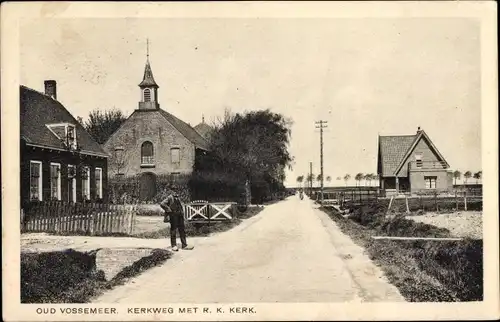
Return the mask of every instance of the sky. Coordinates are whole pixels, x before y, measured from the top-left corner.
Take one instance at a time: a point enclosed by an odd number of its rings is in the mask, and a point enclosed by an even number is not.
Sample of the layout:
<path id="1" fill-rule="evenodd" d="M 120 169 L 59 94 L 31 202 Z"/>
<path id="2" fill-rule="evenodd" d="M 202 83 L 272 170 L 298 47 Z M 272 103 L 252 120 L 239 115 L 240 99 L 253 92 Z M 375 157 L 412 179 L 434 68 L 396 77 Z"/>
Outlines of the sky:
<path id="1" fill-rule="evenodd" d="M 31 19 L 22 23 L 20 38 L 21 84 L 43 92 L 43 80 L 52 79 L 57 81 L 58 98 L 74 116 L 86 118 L 91 110 L 117 108 L 129 116 L 137 107 L 140 96 L 138 85 L 142 79 L 146 57 L 146 39 L 149 39 L 150 62 L 159 90 L 159 106 L 194 126 L 199 123 L 204 115 L 207 122 L 215 121 L 227 109 L 237 112 L 268 108 L 293 120 L 292 135 L 289 149 L 294 158 L 293 169 L 287 172 L 286 185 L 294 186 L 298 175 L 307 175 L 311 161 L 314 175 L 320 173 L 320 137 L 314 121 L 323 120 L 329 122 L 324 134 L 324 174 L 333 178 L 332 186 L 345 183 L 334 178 L 359 173 L 376 173 L 378 135 L 412 135 L 420 127 L 425 130 L 450 165 L 452 170 L 481 171 L 480 26 L 478 20 L 462 18 L 251 18 L 171 18 L 151 19 L 121 18 L 117 19 Z"/>

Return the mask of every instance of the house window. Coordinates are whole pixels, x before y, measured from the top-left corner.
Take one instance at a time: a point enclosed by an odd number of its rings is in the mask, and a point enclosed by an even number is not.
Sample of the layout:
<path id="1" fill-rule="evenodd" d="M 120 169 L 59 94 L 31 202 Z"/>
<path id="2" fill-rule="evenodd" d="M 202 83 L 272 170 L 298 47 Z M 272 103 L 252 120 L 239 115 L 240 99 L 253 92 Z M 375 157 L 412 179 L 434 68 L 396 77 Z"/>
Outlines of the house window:
<path id="1" fill-rule="evenodd" d="M 66 127 L 66 133 L 67 143 L 68 147 L 75 149 L 77 148 L 76 133 L 76 129 L 74 125 L 70 124 L 69 123 Z"/>
<path id="2" fill-rule="evenodd" d="M 50 176 L 51 196 L 51 200 L 61 200 L 61 165 L 58 163 L 51 163 L 50 166 Z"/>
<path id="3" fill-rule="evenodd" d="M 144 101 L 147 102 L 151 101 L 151 93 L 150 89 L 144 89 Z"/>
<path id="4" fill-rule="evenodd" d="M 96 194 L 98 199 L 102 199 L 102 169 L 100 168 L 96 168 L 95 171 L 95 176 L 96 190 Z"/>
<path id="5" fill-rule="evenodd" d="M 76 202 L 76 170 L 74 165 L 68 165 L 68 201 L 71 202 Z"/>
<path id="6" fill-rule="evenodd" d="M 171 160 L 172 164 L 179 164 L 180 162 L 180 149 L 178 148 L 172 148 L 171 151 Z"/>
<path id="7" fill-rule="evenodd" d="M 52 133 L 58 138 L 62 141 L 67 148 L 76 149 L 77 147 L 77 141 L 76 128 L 74 124 L 64 123 L 59 123 L 57 124 L 48 124 L 47 126 Z"/>
<path id="8" fill-rule="evenodd" d="M 175 183 L 179 181 L 180 175 L 180 173 L 178 172 L 174 172 L 170 174 L 172 175 L 172 181 Z"/>
<path id="9" fill-rule="evenodd" d="M 426 176 L 424 177 L 425 185 L 426 189 L 436 189 L 436 185 L 437 177 L 435 176 Z"/>
<path id="10" fill-rule="evenodd" d="M 417 154 L 415 155 L 416 163 L 416 167 L 421 168 L 422 166 L 422 154 Z"/>
<path id="11" fill-rule="evenodd" d="M 149 165 L 154 164 L 154 152 L 153 145 L 150 141 L 146 141 L 142 144 L 141 149 L 141 164 L 144 164 Z"/>
<path id="12" fill-rule="evenodd" d="M 35 201 L 42 201 L 42 162 L 38 161 L 31 161 L 30 164 L 30 200 Z"/>
<path id="13" fill-rule="evenodd" d="M 82 169 L 82 194 L 83 200 L 90 200 L 90 168 L 87 166 Z"/>

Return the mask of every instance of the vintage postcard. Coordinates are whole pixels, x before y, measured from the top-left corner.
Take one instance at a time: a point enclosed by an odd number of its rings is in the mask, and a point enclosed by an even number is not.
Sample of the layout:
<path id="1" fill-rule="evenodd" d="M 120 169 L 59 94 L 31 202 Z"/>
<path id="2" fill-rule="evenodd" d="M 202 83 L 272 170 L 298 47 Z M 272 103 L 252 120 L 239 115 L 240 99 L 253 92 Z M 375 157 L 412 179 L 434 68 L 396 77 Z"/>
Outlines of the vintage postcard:
<path id="1" fill-rule="evenodd" d="M 421 2 L 140 2 L 131 3 L 3 2 L 1 14 L 2 126 L 3 318 L 7 321 L 338 320 L 459 320 L 499 318 L 498 151 L 497 4 L 491 1 Z"/>

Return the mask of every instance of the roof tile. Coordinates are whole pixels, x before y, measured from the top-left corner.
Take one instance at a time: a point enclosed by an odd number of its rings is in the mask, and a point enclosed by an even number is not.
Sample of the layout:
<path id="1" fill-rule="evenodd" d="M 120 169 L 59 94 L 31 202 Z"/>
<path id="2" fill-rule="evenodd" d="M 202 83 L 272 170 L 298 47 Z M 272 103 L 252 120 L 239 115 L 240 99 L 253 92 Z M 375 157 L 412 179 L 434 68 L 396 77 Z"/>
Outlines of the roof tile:
<path id="1" fill-rule="evenodd" d="M 398 166 L 408 150 L 412 145 L 417 136 L 418 135 L 404 135 L 400 136 L 379 136 L 379 146 L 381 155 L 382 169 L 382 176 L 394 176 L 394 172 Z"/>
<path id="2" fill-rule="evenodd" d="M 75 124 L 78 143 L 81 148 L 83 153 L 89 152 L 105 156 L 107 155 L 100 146 L 86 131 L 83 127 L 60 102 L 44 94 L 30 88 L 20 85 L 20 130 L 21 138 L 29 143 L 34 144 L 57 148 L 65 148 L 60 139 L 46 126 L 47 124 L 64 123 Z"/>

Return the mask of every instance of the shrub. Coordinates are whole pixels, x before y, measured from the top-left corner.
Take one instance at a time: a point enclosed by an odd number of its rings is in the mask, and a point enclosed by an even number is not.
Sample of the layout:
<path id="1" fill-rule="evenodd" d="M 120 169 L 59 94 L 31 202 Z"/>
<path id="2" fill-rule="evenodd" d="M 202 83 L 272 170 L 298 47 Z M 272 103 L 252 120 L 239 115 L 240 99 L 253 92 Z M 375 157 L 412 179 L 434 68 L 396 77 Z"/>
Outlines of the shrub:
<path id="1" fill-rule="evenodd" d="M 156 178 L 156 195 L 149 200 L 143 201 L 140 200 L 140 175 L 121 178 L 110 178 L 108 183 L 109 195 L 109 200 L 113 203 L 118 204 L 129 203 L 147 203 L 152 204 L 161 202 L 169 194 L 173 192 L 172 188 L 176 188 L 180 198 L 185 202 L 191 201 L 190 192 L 188 186 L 190 175 L 181 175 L 177 176 L 169 175 L 158 175 Z"/>
<path id="2" fill-rule="evenodd" d="M 193 174 L 188 183 L 189 188 L 194 200 L 221 201 L 232 201 L 244 204 L 244 182 L 227 173 L 223 173 L 212 171 L 205 171 L 203 172 L 197 172 Z"/>
<path id="3" fill-rule="evenodd" d="M 62 301 L 61 294 L 66 291 L 87 280 L 92 280 L 99 282 L 102 275 L 96 272 L 96 252 L 86 253 L 80 252 L 71 249 L 61 252 L 27 253 L 21 254 L 21 303 L 45 303 Z"/>
<path id="4" fill-rule="evenodd" d="M 121 270 L 111 281 L 106 282 L 104 272 L 95 270 L 95 259 L 97 251 L 86 253 L 69 250 L 58 252 L 36 253 L 27 253 L 21 254 L 21 303 L 86 303 L 103 290 L 111 288 L 122 283 L 127 279 L 136 275 L 145 270 L 162 263 L 171 257 L 171 253 L 162 249 L 154 249 L 150 255 L 142 258 Z"/>

